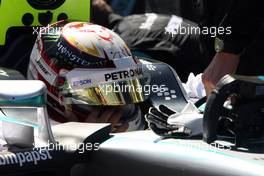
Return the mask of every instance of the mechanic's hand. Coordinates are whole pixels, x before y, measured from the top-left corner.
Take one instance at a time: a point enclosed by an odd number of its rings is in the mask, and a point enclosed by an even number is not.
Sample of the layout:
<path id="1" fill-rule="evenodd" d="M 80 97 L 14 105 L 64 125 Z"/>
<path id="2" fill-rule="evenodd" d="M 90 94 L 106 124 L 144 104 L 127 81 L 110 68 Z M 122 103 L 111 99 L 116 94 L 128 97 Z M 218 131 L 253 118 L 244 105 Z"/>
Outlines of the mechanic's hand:
<path id="1" fill-rule="evenodd" d="M 110 24 L 109 23 L 108 18 L 111 13 L 113 13 L 113 10 L 111 6 L 104 1 L 106 0 L 92 0 L 92 6 L 91 19 L 90 19 L 92 23 L 98 24 L 106 27 Z"/>
<path id="2" fill-rule="evenodd" d="M 209 96 L 213 89 L 215 89 L 216 85 L 221 78 L 228 74 L 232 74 L 236 72 L 239 62 L 240 58 L 239 55 L 230 54 L 228 53 L 220 52 L 216 54 L 210 64 L 204 72 L 202 76 L 202 79 L 204 86 L 205 87 L 207 96 Z"/>
<path id="3" fill-rule="evenodd" d="M 108 4 L 107 3 L 105 0 L 92 0 L 92 4 L 93 10 L 96 10 L 100 12 L 112 13 L 113 11 L 112 7 Z"/>

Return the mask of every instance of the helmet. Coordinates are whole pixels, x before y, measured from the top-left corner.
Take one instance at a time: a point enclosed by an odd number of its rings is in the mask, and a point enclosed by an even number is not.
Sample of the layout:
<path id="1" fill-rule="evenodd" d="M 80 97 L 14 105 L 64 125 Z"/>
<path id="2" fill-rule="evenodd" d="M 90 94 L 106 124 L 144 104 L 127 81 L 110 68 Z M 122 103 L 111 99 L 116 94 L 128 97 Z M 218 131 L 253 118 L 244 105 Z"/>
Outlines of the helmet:
<path id="1" fill-rule="evenodd" d="M 77 117 L 76 121 L 84 122 L 87 114 L 97 108 L 107 109 L 112 108 L 116 108 L 122 111 L 124 115 L 119 122 L 129 123 L 129 130 L 142 129 L 143 125 L 140 110 L 136 104 L 142 102 L 147 98 L 142 91 L 142 87 L 146 84 L 149 78 L 142 69 L 142 65 L 138 59 L 132 56 L 130 50 L 122 39 L 114 32 L 104 27 L 90 23 L 80 22 L 71 22 L 61 21 L 57 23 L 42 29 L 33 48 L 28 69 L 28 79 L 36 79 L 41 80 L 47 85 L 48 91 L 48 104 L 53 112 L 67 118 L 69 113 L 75 113 Z M 61 118 L 50 117 L 60 121 L 68 121 Z"/>

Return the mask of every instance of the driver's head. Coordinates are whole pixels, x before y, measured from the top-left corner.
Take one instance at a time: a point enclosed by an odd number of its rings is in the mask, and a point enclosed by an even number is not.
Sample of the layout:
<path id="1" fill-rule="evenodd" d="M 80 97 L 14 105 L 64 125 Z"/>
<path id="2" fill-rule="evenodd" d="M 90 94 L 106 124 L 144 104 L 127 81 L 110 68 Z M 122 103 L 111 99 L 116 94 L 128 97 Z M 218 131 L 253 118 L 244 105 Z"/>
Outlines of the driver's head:
<path id="1" fill-rule="evenodd" d="M 148 79 L 142 70 L 142 66 L 138 59 L 133 57 L 129 49 L 125 43 L 117 34 L 110 30 L 101 26 L 83 22 L 59 22 L 47 28 L 43 29 L 36 42 L 31 55 L 28 73 L 28 79 L 39 79 L 46 83 L 48 90 L 48 99 L 49 111 L 51 118 L 64 122 L 67 121 L 92 122 L 108 122 L 112 123 L 115 130 L 118 131 L 135 130 L 142 129 L 143 125 L 140 110 L 136 104 L 145 101 L 145 96 L 141 90 L 145 81 Z"/>

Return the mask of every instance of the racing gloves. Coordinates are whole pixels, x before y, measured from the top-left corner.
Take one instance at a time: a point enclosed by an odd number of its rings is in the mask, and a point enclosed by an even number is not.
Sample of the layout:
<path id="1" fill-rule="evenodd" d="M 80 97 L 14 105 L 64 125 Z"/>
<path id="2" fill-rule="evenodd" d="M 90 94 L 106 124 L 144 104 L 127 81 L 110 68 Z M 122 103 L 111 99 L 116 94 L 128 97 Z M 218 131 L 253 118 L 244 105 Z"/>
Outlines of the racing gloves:
<path id="1" fill-rule="evenodd" d="M 182 113 L 175 112 L 163 105 L 160 105 L 158 109 L 151 107 L 145 117 L 149 125 L 149 127 L 152 131 L 158 135 L 163 137 L 176 138 L 189 138 L 193 137 L 202 136 L 202 131 L 203 133 L 202 127 L 203 115 L 198 113 L 187 113 L 183 111 Z"/>

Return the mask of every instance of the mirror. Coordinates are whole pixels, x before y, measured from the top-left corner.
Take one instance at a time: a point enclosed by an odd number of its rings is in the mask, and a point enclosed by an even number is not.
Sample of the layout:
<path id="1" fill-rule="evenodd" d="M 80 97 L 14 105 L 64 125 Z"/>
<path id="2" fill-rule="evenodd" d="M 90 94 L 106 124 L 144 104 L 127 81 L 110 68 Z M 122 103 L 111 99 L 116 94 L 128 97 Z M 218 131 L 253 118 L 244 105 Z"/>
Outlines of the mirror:
<path id="1" fill-rule="evenodd" d="M 19 81 L 12 81 L 0 81 L 0 119 L 2 122 L 2 131 L 3 137 L 7 144 L 19 147 L 32 147 L 36 144 L 46 145 L 55 142 L 51 129 L 46 107 L 46 87 L 44 83 L 40 81 L 31 81 L 27 80 Z"/>

